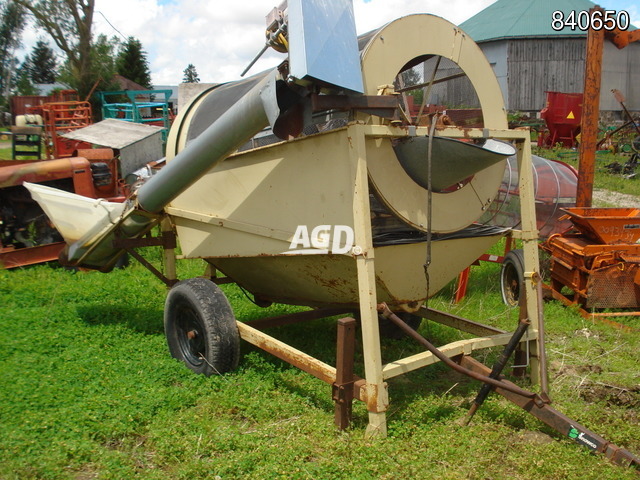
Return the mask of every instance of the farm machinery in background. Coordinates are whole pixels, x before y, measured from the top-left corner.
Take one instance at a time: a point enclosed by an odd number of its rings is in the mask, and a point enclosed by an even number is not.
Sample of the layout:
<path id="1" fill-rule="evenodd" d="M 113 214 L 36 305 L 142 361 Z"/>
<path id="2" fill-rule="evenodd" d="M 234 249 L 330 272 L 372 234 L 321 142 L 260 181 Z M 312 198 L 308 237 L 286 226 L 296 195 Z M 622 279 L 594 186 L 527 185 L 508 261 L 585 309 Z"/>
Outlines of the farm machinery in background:
<path id="1" fill-rule="evenodd" d="M 607 321 L 610 317 L 640 315 L 640 246 L 637 242 L 640 237 L 640 208 L 592 208 L 592 196 L 595 168 L 595 159 L 598 146 L 602 58 L 605 35 L 620 49 L 635 41 L 640 41 L 640 31 L 606 31 L 590 28 L 587 37 L 582 113 L 580 132 L 578 182 L 576 196 L 576 207 L 564 209 L 573 226 L 568 232 L 551 237 L 541 246 L 550 256 L 550 288 L 552 296 L 570 305 L 578 305 L 583 316 L 595 320 Z M 640 129 L 624 105 L 624 98 L 620 92 L 613 90 L 614 94 L 639 134 Z M 600 309 L 623 309 L 615 313 L 608 312 L 602 313 Z M 592 9 L 602 11 L 598 6 Z"/>
<path id="2" fill-rule="evenodd" d="M 598 143 L 598 148 L 608 148 L 613 150 L 620 154 L 626 155 L 630 155 L 629 159 L 623 164 L 618 162 L 614 162 L 605 166 L 611 173 L 624 175 L 627 178 L 634 178 L 637 174 L 636 170 L 640 162 L 640 117 L 632 115 L 626 107 L 624 94 L 617 89 L 613 89 L 612 93 L 623 109 L 626 116 L 627 120 L 624 124 L 607 133 Z"/>
<path id="3" fill-rule="evenodd" d="M 143 176 L 152 173 L 163 155 L 162 138 L 166 133 L 167 123 L 163 121 L 161 126 L 135 125 L 135 121 L 141 119 L 140 115 L 130 118 L 93 123 L 91 106 L 88 101 L 81 101 L 74 90 L 65 90 L 51 97 L 17 97 L 11 100 L 14 109 L 25 114 L 16 116 L 16 124 L 12 129 L 13 161 L 0 161 L 0 268 L 11 268 L 56 260 L 65 243 L 57 230 L 22 185 L 26 182 L 42 184 L 93 199 L 101 198 L 111 202 L 122 202 L 129 193 L 129 186 L 137 180 L 137 170 L 148 164 Z M 41 146 L 44 140 L 46 159 L 41 159 Z M 166 102 L 157 102 L 154 106 L 166 106 Z"/>
<path id="4" fill-rule="evenodd" d="M 22 185 L 25 181 L 44 184 L 93 198 L 109 198 L 115 201 L 122 201 L 124 197 L 121 183 L 119 179 L 117 160 L 112 149 L 93 149 L 90 143 L 67 139 L 61 135 L 74 130 L 84 128 L 92 123 L 90 103 L 78 100 L 77 91 L 65 90 L 49 97 L 16 97 L 12 99 L 12 108 L 21 114 L 16 116 L 15 125 L 11 128 L 13 161 L 0 161 L 0 268 L 11 268 L 55 260 L 65 244 L 62 238 L 39 206 Z M 42 142 L 45 146 L 45 159 L 42 159 Z"/>
<path id="5" fill-rule="evenodd" d="M 563 209 L 573 225 L 572 229 L 562 234 L 551 235 L 540 247 L 548 253 L 550 261 L 549 269 L 550 279 L 549 291 L 553 297 L 567 305 L 576 305 L 583 317 L 608 322 L 610 318 L 640 315 L 640 231 L 640 208 L 610 208 L 576 207 Z M 602 309 L 617 310 L 603 312 Z"/>
<path id="6" fill-rule="evenodd" d="M 539 132 L 538 139 L 538 147 L 554 147 L 559 144 L 567 148 L 572 148 L 576 147 L 582 116 L 582 111 L 583 97 L 582 93 L 566 93 L 551 91 L 546 91 L 547 96 L 546 105 L 540 112 L 540 118 L 545 120 L 546 128 Z"/>
<path id="7" fill-rule="evenodd" d="M 575 206 L 577 190 L 578 173 L 574 167 L 563 162 L 532 155 L 532 174 L 535 203 L 535 220 L 539 239 L 544 240 L 551 236 L 566 232 L 571 227 L 571 223 L 565 216 L 563 208 Z M 518 165 L 515 157 L 509 157 L 502 182 L 495 198 L 478 222 L 483 224 L 514 229 L 521 228 L 521 201 L 518 180 L 519 176 Z M 518 306 L 520 293 L 524 280 L 524 254 L 522 249 L 515 248 L 515 239 L 508 234 L 505 244 L 504 253 L 500 255 L 484 253 L 473 265 L 477 265 L 482 261 L 502 264 L 500 276 L 500 284 L 503 303 L 513 307 Z M 456 303 L 460 302 L 466 294 L 471 268 L 470 266 L 459 275 L 454 295 Z M 544 264 L 540 270 L 544 277 Z"/>
<path id="8" fill-rule="evenodd" d="M 12 110 L 15 115 L 15 128 L 36 127 L 41 129 L 45 145 L 46 159 L 58 159 L 72 156 L 75 150 L 92 148 L 90 144 L 73 141 L 63 137 L 63 134 L 85 127 L 93 123 L 91 104 L 87 101 L 79 100 L 76 90 L 62 90 L 56 94 L 48 97 L 29 96 L 12 98 Z"/>
<path id="9" fill-rule="evenodd" d="M 102 198 L 116 202 L 124 201 L 126 193 L 118 172 L 118 161 L 112 149 L 86 149 L 77 151 L 74 156 L 53 160 L 22 162 L 1 162 L 14 164 L 0 167 L 0 268 L 11 268 L 55 260 L 65 245 L 63 239 L 37 203 L 33 200 L 24 186 L 24 182 L 38 183 L 91 198 Z"/>

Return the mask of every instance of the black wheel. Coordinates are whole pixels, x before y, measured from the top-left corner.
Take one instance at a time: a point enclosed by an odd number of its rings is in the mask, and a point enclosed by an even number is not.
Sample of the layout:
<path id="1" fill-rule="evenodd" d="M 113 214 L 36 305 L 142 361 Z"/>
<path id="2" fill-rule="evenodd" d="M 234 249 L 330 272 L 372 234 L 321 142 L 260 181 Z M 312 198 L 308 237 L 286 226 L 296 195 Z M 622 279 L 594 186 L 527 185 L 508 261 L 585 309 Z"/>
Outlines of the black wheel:
<path id="1" fill-rule="evenodd" d="M 519 249 L 515 249 L 508 252 L 502 264 L 500 279 L 500 283 L 503 302 L 508 306 L 514 307 L 519 305 L 520 292 L 522 291 L 524 283 L 524 257 L 523 250 Z"/>
<path id="2" fill-rule="evenodd" d="M 380 335 L 385 338 L 398 339 L 404 338 L 406 335 L 395 323 L 379 314 L 379 325 Z M 414 330 L 418 329 L 422 321 L 421 317 L 405 312 L 393 312 L 401 319 Z"/>
<path id="3" fill-rule="evenodd" d="M 178 283 L 170 290 L 165 303 L 164 324 L 167 341 L 171 355 L 182 361 L 194 372 L 208 375 L 225 373 L 235 369 L 239 362 L 240 340 L 234 315 L 230 305 L 222 291 L 211 281 L 200 278 L 192 278 Z"/>

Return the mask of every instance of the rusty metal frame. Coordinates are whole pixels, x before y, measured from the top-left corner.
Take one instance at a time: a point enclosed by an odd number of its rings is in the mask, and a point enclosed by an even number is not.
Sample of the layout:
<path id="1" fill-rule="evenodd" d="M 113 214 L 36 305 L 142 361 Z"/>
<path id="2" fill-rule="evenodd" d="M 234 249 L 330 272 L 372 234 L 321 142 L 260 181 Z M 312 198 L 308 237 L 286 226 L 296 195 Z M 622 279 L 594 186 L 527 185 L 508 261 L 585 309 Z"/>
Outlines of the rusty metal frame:
<path id="1" fill-rule="evenodd" d="M 640 460 L 630 452 L 610 442 L 553 408 L 547 403 L 517 395 L 501 387 L 494 390 L 511 402 L 522 408 L 547 425 L 593 451 L 603 454 L 612 461 L 620 465 L 640 469 Z M 460 365 L 468 369 L 484 375 L 490 375 L 491 369 L 474 359 L 466 355 L 462 355 L 456 359 Z M 508 380 L 500 379 L 503 383 L 513 385 Z"/>
<path id="2" fill-rule="evenodd" d="M 552 286 L 544 285 L 545 290 L 549 292 L 552 298 L 559 301 L 568 307 L 573 307 L 585 319 L 597 323 L 605 324 L 617 329 L 629 332 L 636 331 L 635 329 L 627 325 L 615 321 L 610 318 L 621 317 L 640 316 L 640 311 L 614 312 L 589 312 L 574 300 L 569 298 L 560 292 L 554 289 Z"/>
<path id="3" fill-rule="evenodd" d="M 354 385 L 355 381 L 354 370 L 355 340 L 356 322 L 354 318 L 345 318 L 338 320 L 337 326 L 338 330 L 337 339 L 336 366 L 337 366 L 336 379 L 333 385 L 333 399 L 335 403 L 335 409 L 334 422 L 341 429 L 345 429 L 349 426 L 352 416 L 352 405 L 354 397 Z"/>
<path id="4" fill-rule="evenodd" d="M 349 111 L 354 110 L 366 112 L 376 112 L 377 115 L 387 118 L 395 117 L 402 98 L 396 95 L 365 95 L 356 97 L 345 95 L 325 95 L 311 94 L 311 108 L 312 112 L 325 112 L 331 110 Z"/>
<path id="5" fill-rule="evenodd" d="M 521 205 L 522 229 L 512 232 L 513 237 L 522 241 L 525 259 L 524 286 L 527 301 L 526 308 L 532 321 L 531 327 L 522 340 L 529 342 L 530 352 L 531 376 L 534 383 L 546 383 L 547 372 L 540 360 L 545 357 L 544 347 L 538 340 L 538 332 L 542 330 L 541 303 L 538 298 L 539 269 L 538 254 L 538 234 L 535 221 L 535 207 L 533 201 L 533 180 L 531 172 L 531 151 L 530 134 L 528 130 L 467 129 L 455 127 L 438 128 L 438 134 L 450 138 L 492 138 L 515 141 L 517 148 L 517 157 L 519 165 L 519 187 L 523 201 Z M 479 324 L 457 317 L 419 310 L 417 314 L 461 329 L 482 336 L 475 338 L 452 343 L 439 348 L 449 357 L 470 353 L 475 350 L 508 344 L 511 333 L 499 333 Z M 376 388 L 372 390 L 386 394 L 385 380 L 439 361 L 432 353 L 426 352 L 375 367 L 375 373 L 365 376 L 367 382 L 373 382 Z M 362 127 L 361 136 L 384 137 L 398 137 L 410 135 L 428 135 L 428 127 L 417 127 L 413 130 L 384 126 L 370 125 Z M 380 349 L 379 338 L 367 339 L 363 330 L 363 347 L 365 351 L 365 358 L 370 354 Z M 369 298 L 375 298 L 375 289 L 367 291 Z M 355 146 L 356 131 L 349 136 Z M 364 330 L 366 325 L 364 320 L 366 312 L 361 312 Z"/>
<path id="6" fill-rule="evenodd" d="M 258 330 L 262 330 L 270 328 L 288 325 L 308 321 L 325 318 L 350 313 L 353 309 L 339 308 L 321 308 L 297 313 L 281 315 L 279 316 L 262 318 L 245 322 L 252 327 Z"/>
<path id="7" fill-rule="evenodd" d="M 161 220 L 161 227 L 162 231 L 160 236 L 153 237 L 149 234 L 140 238 L 116 238 L 113 242 L 114 248 L 121 248 L 134 258 L 170 288 L 178 282 L 176 273 L 175 262 L 175 249 L 177 245 L 177 238 L 167 219 Z M 162 272 L 158 269 L 135 250 L 137 248 L 150 246 L 159 246 L 163 247 L 166 274 Z"/>
<path id="8" fill-rule="evenodd" d="M 589 278 L 596 270 L 595 261 L 600 258 L 611 259 L 611 263 L 603 266 L 612 267 L 623 261 L 625 256 L 636 258 L 640 251 L 640 245 L 629 243 L 619 243 L 609 244 L 593 243 L 583 234 L 575 235 L 571 234 L 551 237 L 540 247 L 550 254 L 553 268 L 559 267 L 559 271 L 553 270 L 551 274 L 550 285 L 544 285 L 545 289 L 551 297 L 561 302 L 567 306 L 575 307 L 580 315 L 588 320 L 605 324 L 622 330 L 633 331 L 634 329 L 610 319 L 615 317 L 634 316 L 640 315 L 636 305 L 617 305 L 611 304 L 608 308 L 619 308 L 628 310 L 616 312 L 589 311 L 588 301 L 590 297 Z M 562 293 L 562 287 L 566 287 L 573 293 L 569 294 Z M 598 305 L 599 309 L 605 308 Z"/>
<path id="9" fill-rule="evenodd" d="M 63 241 L 54 243 L 18 249 L 11 247 L 0 248 L 0 268 L 4 268 L 8 269 L 31 265 L 51 261 L 57 261 L 59 254 L 66 244 Z"/>
<path id="10" fill-rule="evenodd" d="M 479 336 L 496 335 L 507 333 L 507 331 L 486 325 L 461 317 L 434 309 L 423 306 L 421 309 L 414 313 L 414 314 L 426 319 L 433 321 L 452 328 Z"/>

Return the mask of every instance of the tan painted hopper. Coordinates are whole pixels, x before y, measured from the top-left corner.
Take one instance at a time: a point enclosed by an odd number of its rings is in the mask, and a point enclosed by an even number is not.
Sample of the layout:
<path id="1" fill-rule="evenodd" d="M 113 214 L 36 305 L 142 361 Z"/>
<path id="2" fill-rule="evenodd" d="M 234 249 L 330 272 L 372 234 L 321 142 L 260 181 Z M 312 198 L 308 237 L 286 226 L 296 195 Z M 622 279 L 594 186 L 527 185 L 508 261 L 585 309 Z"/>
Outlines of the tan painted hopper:
<path id="1" fill-rule="evenodd" d="M 166 209 L 176 226 L 183 254 L 186 258 L 204 258 L 251 293 L 264 300 L 311 306 L 334 305 L 358 305 L 359 299 L 355 250 L 368 251 L 366 243 L 372 235 L 378 299 L 415 311 L 428 295 L 424 269 L 427 253 L 426 235 L 407 226 L 396 242 L 384 242 L 384 231 L 380 236 L 372 229 L 369 208 L 361 212 L 353 211 L 357 204 L 357 156 L 350 140 L 367 128 L 355 125 L 234 155 L 208 173 L 172 202 Z M 466 224 L 457 235 L 437 234 L 432 244 L 429 293 L 436 293 L 474 261 L 502 236 L 504 230 L 477 227 L 465 231 Z M 290 254 L 292 240 L 299 226 L 306 226 L 309 232 L 322 225 L 349 227 L 362 235 L 345 254 L 324 253 L 312 248 L 307 254 Z M 390 137 L 384 140 L 364 137 L 365 158 L 395 161 Z M 402 177 L 398 184 L 412 182 Z M 426 209 L 426 201 L 423 206 L 417 205 L 416 210 Z M 496 179 L 500 180 L 502 172 L 497 172 Z"/>

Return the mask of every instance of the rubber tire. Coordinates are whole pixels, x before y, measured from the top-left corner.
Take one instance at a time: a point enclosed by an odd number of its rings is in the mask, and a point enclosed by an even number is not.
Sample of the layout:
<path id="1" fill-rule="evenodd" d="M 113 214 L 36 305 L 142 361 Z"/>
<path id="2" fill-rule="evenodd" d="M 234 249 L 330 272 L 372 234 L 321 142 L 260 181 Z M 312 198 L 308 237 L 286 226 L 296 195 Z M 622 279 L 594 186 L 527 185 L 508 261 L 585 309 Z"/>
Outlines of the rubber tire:
<path id="1" fill-rule="evenodd" d="M 170 353 L 175 358 L 185 363 L 187 367 L 197 373 L 209 376 L 213 374 L 224 374 L 237 368 L 240 354 L 240 338 L 234 315 L 228 300 L 218 286 L 209 280 L 201 278 L 193 278 L 177 283 L 169 292 L 165 301 L 164 320 L 165 333 Z"/>
<path id="2" fill-rule="evenodd" d="M 390 320 L 385 318 L 381 315 L 379 315 L 379 330 L 382 337 L 393 339 L 401 339 L 407 336 L 403 330 Z M 417 330 L 421 324 L 423 318 L 406 312 L 393 312 L 401 319 L 414 330 Z"/>
<path id="3" fill-rule="evenodd" d="M 524 287 L 524 255 L 522 249 L 516 249 L 508 252 L 503 261 L 500 276 L 500 283 L 502 299 L 506 306 L 515 307 L 519 305 L 520 292 L 522 292 Z"/>

